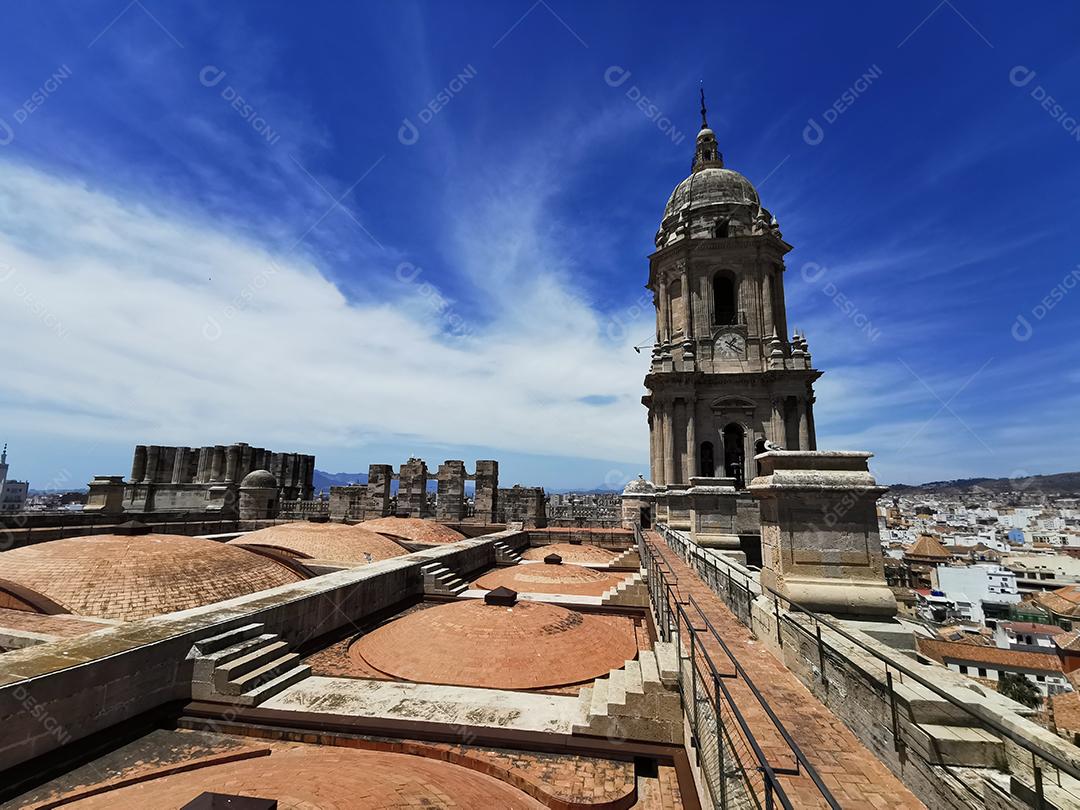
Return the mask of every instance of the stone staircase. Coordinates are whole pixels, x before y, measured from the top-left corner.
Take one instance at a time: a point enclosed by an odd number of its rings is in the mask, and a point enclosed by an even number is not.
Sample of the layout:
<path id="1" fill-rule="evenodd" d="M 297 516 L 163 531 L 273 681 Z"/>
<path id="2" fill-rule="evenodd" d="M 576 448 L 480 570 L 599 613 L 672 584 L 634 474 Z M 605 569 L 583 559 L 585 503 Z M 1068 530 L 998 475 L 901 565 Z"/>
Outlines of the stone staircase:
<path id="1" fill-rule="evenodd" d="M 676 654 L 671 644 L 655 644 L 654 650 L 641 652 L 636 660 L 627 660 L 623 668 L 611 670 L 607 676 L 596 679 L 592 686 L 582 689 L 578 698 L 584 721 L 574 725 L 574 734 L 604 736 L 613 740 L 638 740 L 681 744 L 683 737 L 683 722 L 680 698 L 676 688 L 678 674 Z"/>
<path id="2" fill-rule="evenodd" d="M 625 579 L 616 586 L 605 591 L 601 596 L 602 604 L 620 606 L 635 606 L 640 607 L 649 605 L 649 591 L 639 572 L 625 578 Z"/>
<path id="3" fill-rule="evenodd" d="M 191 696 L 195 700 L 227 702 L 248 706 L 254 706 L 310 675 L 311 667 L 300 662 L 300 655 L 290 651 L 288 643 L 275 634 L 265 632 L 264 624 L 251 623 L 196 642 L 187 657 L 195 661 Z"/>
<path id="4" fill-rule="evenodd" d="M 468 589 L 468 585 L 446 566 L 441 563 L 434 562 L 422 565 L 420 569 L 423 577 L 423 594 L 428 595 L 458 596 Z"/>
<path id="5" fill-rule="evenodd" d="M 631 547 L 622 552 L 619 556 L 613 559 L 609 565 L 611 567 L 626 567 L 641 568 L 641 561 L 637 547 Z"/>
<path id="6" fill-rule="evenodd" d="M 496 563 L 504 563 L 517 564 L 523 561 L 523 557 L 510 547 L 501 541 L 496 541 L 492 543 L 496 553 Z"/>

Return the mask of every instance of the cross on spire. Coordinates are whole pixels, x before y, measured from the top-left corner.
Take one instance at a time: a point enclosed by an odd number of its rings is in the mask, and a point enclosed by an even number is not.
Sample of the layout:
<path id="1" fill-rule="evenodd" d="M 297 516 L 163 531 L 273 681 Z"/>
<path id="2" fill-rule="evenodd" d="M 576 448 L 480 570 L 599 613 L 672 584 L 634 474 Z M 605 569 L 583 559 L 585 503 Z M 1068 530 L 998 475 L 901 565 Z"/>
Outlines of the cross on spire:
<path id="1" fill-rule="evenodd" d="M 708 127 L 706 116 L 707 111 L 703 86 L 703 80 L 699 86 L 701 101 L 701 107 L 702 129 L 707 129 Z"/>

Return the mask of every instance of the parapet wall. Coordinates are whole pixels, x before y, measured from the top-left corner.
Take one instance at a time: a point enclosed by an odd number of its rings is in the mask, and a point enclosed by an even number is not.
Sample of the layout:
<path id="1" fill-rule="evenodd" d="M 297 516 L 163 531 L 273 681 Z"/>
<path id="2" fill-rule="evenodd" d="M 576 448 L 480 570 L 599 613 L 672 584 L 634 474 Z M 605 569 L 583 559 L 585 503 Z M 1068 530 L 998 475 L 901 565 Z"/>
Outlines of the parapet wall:
<path id="1" fill-rule="evenodd" d="M 504 532 L 438 547 L 199 608 L 119 625 L 91 635 L 46 643 L 0 655 L 0 726 L 5 730 L 0 745 L 0 772 L 169 702 L 191 698 L 192 663 L 187 657 L 196 641 L 248 623 L 259 622 L 295 646 L 393 606 L 422 592 L 421 565 L 437 560 L 465 579 L 495 563 L 495 541 L 517 546 L 526 541 L 523 532 Z"/>

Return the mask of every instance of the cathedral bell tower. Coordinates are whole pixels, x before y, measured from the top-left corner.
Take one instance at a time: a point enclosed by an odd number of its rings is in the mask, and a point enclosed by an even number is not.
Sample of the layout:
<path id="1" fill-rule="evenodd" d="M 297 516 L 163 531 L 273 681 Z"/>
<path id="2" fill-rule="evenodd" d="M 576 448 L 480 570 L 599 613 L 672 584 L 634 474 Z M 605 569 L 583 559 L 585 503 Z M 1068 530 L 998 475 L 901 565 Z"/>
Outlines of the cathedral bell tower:
<path id="1" fill-rule="evenodd" d="M 791 450 L 816 450 L 813 411 L 813 383 L 822 373 L 813 369 L 806 339 L 797 333 L 789 338 L 784 295 L 784 257 L 793 247 L 783 240 L 777 221 L 760 203 L 756 189 L 742 174 L 725 167 L 714 132 L 708 127 L 703 93 L 702 116 L 691 173 L 672 192 L 656 235 L 647 287 L 653 292 L 657 319 L 650 369 L 644 381 L 649 393 L 642 400 L 649 410 L 651 474 L 656 485 L 688 485 L 691 476 L 734 478 L 740 490 L 757 474 L 754 455 L 764 451 L 765 442 Z"/>

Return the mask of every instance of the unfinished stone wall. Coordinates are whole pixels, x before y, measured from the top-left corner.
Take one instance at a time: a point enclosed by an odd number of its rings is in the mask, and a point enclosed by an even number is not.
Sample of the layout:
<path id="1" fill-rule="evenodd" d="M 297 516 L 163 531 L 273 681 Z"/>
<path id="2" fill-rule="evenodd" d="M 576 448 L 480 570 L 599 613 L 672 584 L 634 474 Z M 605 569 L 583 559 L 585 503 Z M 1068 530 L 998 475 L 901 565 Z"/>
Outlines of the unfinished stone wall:
<path id="1" fill-rule="evenodd" d="M 462 520 L 465 516 L 465 483 L 467 476 L 464 462 L 459 460 L 446 460 L 439 468 L 437 476 L 438 482 L 436 514 L 436 519 L 441 522 L 452 522 Z"/>
<path id="2" fill-rule="evenodd" d="M 426 463 L 422 459 L 412 458 L 400 467 L 396 515 L 417 518 L 429 517 L 427 503 L 427 492 L 428 472 Z"/>
<path id="3" fill-rule="evenodd" d="M 525 487 L 518 484 L 511 488 L 498 489 L 500 523 L 522 523 L 525 528 L 542 528 L 546 526 L 545 494 L 542 487 Z"/>

